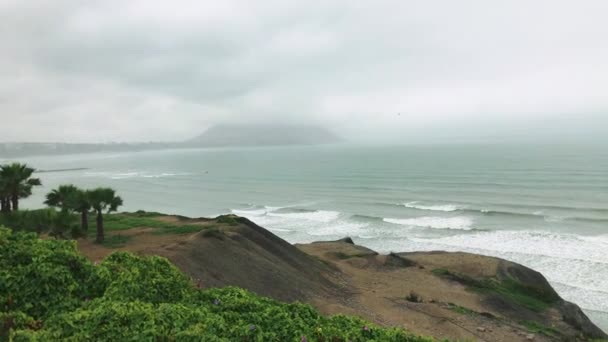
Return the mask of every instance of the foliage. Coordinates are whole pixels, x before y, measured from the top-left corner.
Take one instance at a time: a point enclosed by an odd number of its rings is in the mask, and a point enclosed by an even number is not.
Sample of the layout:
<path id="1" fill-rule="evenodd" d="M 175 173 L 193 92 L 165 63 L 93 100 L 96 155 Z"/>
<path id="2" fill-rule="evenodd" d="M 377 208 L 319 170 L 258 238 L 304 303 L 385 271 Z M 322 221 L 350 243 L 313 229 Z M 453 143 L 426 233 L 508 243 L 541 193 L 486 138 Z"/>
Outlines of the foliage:
<path id="1" fill-rule="evenodd" d="M 85 258 L 77 253 L 75 242 L 64 240 L 48 240 L 38 239 L 34 233 L 18 233 L 12 234 L 7 228 L 0 228 L 0 309 L 4 312 L 21 312 L 37 319 L 42 319 L 54 313 L 77 308 L 85 298 L 100 294 L 98 288 L 99 278 L 90 262 Z"/>
<path id="2" fill-rule="evenodd" d="M 117 211 L 118 207 L 122 206 L 123 202 L 121 197 L 117 196 L 115 190 L 108 188 L 97 188 L 89 191 L 88 197 L 92 208 L 99 212 L 107 211 L 108 213 L 110 212 Z"/>
<path id="3" fill-rule="evenodd" d="M 88 191 L 86 196 L 88 203 L 97 213 L 96 224 L 97 235 L 96 240 L 98 243 L 102 243 L 105 238 L 103 212 L 107 210 L 107 214 L 117 211 L 119 207 L 123 205 L 123 201 L 121 197 L 117 196 L 115 190 L 108 188 L 96 188 L 96 189 Z"/>
<path id="4" fill-rule="evenodd" d="M 448 309 L 457 313 L 458 313 L 466 315 L 478 315 L 479 313 L 471 309 L 452 303 L 448 303 Z"/>
<path id="5" fill-rule="evenodd" d="M 237 216 L 233 215 L 221 215 L 216 218 L 217 222 L 223 224 L 232 225 L 230 226 L 235 226 L 239 224 L 239 220 L 242 219 Z"/>
<path id="6" fill-rule="evenodd" d="M 104 239 L 104 242 L 101 244 L 105 247 L 112 248 L 117 248 L 124 247 L 131 239 L 131 237 L 129 236 L 117 234 L 118 235 L 112 235 Z"/>
<path id="7" fill-rule="evenodd" d="M 559 331 L 553 328 L 544 326 L 544 325 L 534 321 L 520 321 L 519 323 L 528 329 L 528 331 L 550 337 L 555 337 L 560 335 Z"/>
<path id="8" fill-rule="evenodd" d="M 188 234 L 198 232 L 204 229 L 213 229 L 214 226 L 194 224 L 177 224 L 160 220 L 158 218 L 165 215 L 160 214 L 143 212 L 130 213 L 119 213 L 104 216 L 104 226 L 107 231 L 120 231 L 143 227 L 156 229 L 155 234 Z"/>
<path id="9" fill-rule="evenodd" d="M 46 195 L 46 199 L 44 203 L 49 206 L 59 208 L 63 211 L 69 211 L 73 210 L 74 204 L 73 206 L 74 199 L 79 191 L 79 189 L 73 185 L 62 185 L 52 191 Z"/>
<path id="10" fill-rule="evenodd" d="M 505 300 L 522 306 L 534 311 L 539 312 L 549 308 L 552 304 L 556 302 L 556 297 L 548 294 L 544 295 L 536 289 L 524 285 L 512 278 L 498 279 L 493 278 L 475 279 L 467 275 L 459 274 L 443 269 L 436 269 L 431 272 L 438 276 L 458 282 L 468 287 L 468 289 L 475 291 L 499 296 Z"/>
<path id="11" fill-rule="evenodd" d="M 77 253 L 74 243 L 69 241 L 37 239 L 34 234 L 12 233 L 7 229 L 0 229 L 0 339 L 8 337 L 14 341 L 71 341 L 94 340 L 117 341 L 300 341 L 430 341 L 402 330 L 379 328 L 358 318 L 344 316 L 324 317 L 310 306 L 298 303 L 286 304 L 258 296 L 239 288 L 229 288 L 201 290 L 167 260 L 160 257 L 140 257 L 124 252 L 113 253 L 96 267 Z"/>
<path id="12" fill-rule="evenodd" d="M 80 233 L 77 224 L 76 226 L 77 217 L 71 213 L 65 212 L 57 212 L 53 209 L 39 209 L 37 210 L 22 210 L 5 213 L 0 216 L 0 224 L 17 231 L 24 231 L 40 233 L 47 232 L 54 236 L 61 237 L 68 230 L 74 238 L 74 233 Z"/>
<path id="13" fill-rule="evenodd" d="M 19 199 L 29 197 L 32 193 L 33 187 L 42 185 L 40 179 L 31 177 L 36 170 L 24 164 L 15 163 L 11 164 L 5 165 L 0 165 L 0 200 L 3 213 L 19 209 Z"/>

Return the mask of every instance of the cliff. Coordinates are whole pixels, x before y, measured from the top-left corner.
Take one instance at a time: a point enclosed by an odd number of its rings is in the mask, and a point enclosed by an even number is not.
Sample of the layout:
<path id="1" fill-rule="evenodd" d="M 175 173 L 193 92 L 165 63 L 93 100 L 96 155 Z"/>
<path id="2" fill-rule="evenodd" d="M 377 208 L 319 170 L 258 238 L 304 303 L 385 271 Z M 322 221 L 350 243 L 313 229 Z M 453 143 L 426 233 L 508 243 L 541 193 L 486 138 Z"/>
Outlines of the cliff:
<path id="1" fill-rule="evenodd" d="M 184 234 L 172 234 L 159 228 L 138 227 L 109 234 L 121 234 L 130 241 L 119 249 L 139 253 L 165 256 L 203 287 L 238 286 L 262 295 L 285 301 L 300 301 L 310 303 L 325 314 L 343 314 L 356 315 L 381 325 L 406 328 L 418 334 L 432 336 L 439 339 L 495 341 L 550 341 L 599 339 L 608 337 L 588 319 L 578 306 L 563 300 L 540 273 L 520 265 L 501 259 L 464 253 L 426 252 L 381 255 L 367 248 L 353 244 L 350 239 L 293 246 L 247 219 L 234 216 L 223 216 L 216 219 L 193 219 L 182 217 L 159 215 L 156 219 L 167 224 L 176 224 Z M 97 261 L 113 250 L 81 239 L 79 246 L 82 253 Z"/>

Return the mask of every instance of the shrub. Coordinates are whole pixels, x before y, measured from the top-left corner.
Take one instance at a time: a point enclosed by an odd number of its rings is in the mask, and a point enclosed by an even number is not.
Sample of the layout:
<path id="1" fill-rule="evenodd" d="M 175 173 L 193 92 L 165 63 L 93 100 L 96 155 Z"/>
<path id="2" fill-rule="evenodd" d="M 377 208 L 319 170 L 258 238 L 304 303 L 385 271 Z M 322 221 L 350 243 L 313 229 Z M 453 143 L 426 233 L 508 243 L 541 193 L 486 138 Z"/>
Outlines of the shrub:
<path id="1" fill-rule="evenodd" d="M 410 302 L 417 303 L 421 303 L 422 301 L 422 299 L 416 292 L 412 291 L 411 290 L 408 296 L 406 296 L 406 300 Z"/>
<path id="2" fill-rule="evenodd" d="M 74 309 L 86 298 L 101 295 L 97 285 L 98 277 L 92 264 L 85 258 L 77 253 L 75 242 L 62 240 L 46 240 L 38 239 L 34 233 L 19 233 L 13 234 L 7 228 L 0 228 L 0 309 L 4 312 L 18 311 L 38 319 L 44 318 L 56 312 Z"/>

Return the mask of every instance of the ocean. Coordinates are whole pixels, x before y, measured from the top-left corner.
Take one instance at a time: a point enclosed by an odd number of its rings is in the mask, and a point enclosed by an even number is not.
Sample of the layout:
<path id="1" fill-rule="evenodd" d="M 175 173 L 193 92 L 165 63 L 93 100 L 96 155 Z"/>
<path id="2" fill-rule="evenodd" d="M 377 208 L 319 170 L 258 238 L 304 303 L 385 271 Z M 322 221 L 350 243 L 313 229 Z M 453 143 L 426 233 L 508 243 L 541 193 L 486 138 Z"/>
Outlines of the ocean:
<path id="1" fill-rule="evenodd" d="M 22 158 L 21 161 L 43 170 L 87 168 L 83 170 L 39 173 L 44 186 L 22 204 L 29 208 L 40 208 L 45 193 L 60 184 L 71 183 L 84 187 L 109 186 L 118 190 L 126 203 L 122 210 L 133 211 L 140 209 L 198 217 L 232 213 L 247 217 L 292 243 L 337 239 L 350 235 L 357 243 L 381 252 L 428 250 L 464 251 L 499 257 L 517 262 L 542 272 L 562 297 L 578 304 L 603 330 L 608 330 L 608 148 L 596 146 L 501 145 L 370 146 L 332 145 L 325 146 L 173 150 Z"/>

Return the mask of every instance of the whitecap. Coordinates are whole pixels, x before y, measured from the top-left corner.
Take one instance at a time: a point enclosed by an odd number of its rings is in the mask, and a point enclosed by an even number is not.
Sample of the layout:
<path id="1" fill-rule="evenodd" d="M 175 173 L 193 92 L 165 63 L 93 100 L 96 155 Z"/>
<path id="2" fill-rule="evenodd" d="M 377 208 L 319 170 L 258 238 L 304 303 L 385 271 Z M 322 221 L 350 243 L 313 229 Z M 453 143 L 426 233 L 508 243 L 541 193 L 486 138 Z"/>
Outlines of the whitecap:
<path id="1" fill-rule="evenodd" d="M 344 221 L 338 221 L 328 225 L 323 225 L 317 228 L 312 229 L 306 232 L 307 234 L 315 236 L 341 236 L 339 237 L 358 235 L 363 233 L 365 227 L 367 227 L 367 224 L 356 223 Z"/>
<path id="2" fill-rule="evenodd" d="M 406 207 L 414 209 L 434 211 L 451 212 L 464 209 L 464 207 L 459 205 L 454 204 L 432 205 L 427 205 L 421 204 L 417 201 L 413 201 L 415 202 L 410 202 L 402 204 Z"/>
<path id="3" fill-rule="evenodd" d="M 267 211 L 264 209 L 243 209 L 239 210 L 235 209 L 232 209 L 231 212 L 236 215 L 246 217 L 248 218 L 252 216 L 256 217 L 258 216 L 262 216 L 266 215 Z"/>
<path id="4" fill-rule="evenodd" d="M 447 218 L 443 217 L 421 217 L 404 219 L 388 218 L 383 219 L 384 222 L 412 227 L 418 227 L 438 229 L 447 229 L 468 230 L 472 229 L 473 220 L 467 216 L 451 217 Z"/>
<path id="5" fill-rule="evenodd" d="M 283 213 L 267 212 L 267 216 L 298 220 L 305 220 L 319 222 L 328 223 L 332 221 L 337 220 L 340 216 L 340 212 L 332 211 L 319 210 L 319 211 L 302 212 L 288 213 Z"/>

